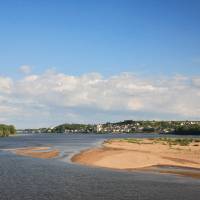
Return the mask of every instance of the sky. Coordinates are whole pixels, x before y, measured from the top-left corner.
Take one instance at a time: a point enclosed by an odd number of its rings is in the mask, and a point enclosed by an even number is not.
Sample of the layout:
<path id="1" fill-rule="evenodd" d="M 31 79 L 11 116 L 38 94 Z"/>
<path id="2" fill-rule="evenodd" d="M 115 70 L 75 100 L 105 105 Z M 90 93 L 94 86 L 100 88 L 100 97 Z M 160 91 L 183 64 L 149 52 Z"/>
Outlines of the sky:
<path id="1" fill-rule="evenodd" d="M 100 123 L 110 121 L 116 121 L 128 119 L 141 120 L 200 120 L 200 0 L 84 0 L 36 0 L 32 1 L 18 0 L 0 1 L 0 123 L 14 124 L 17 128 L 44 127 L 54 126 L 63 123 Z"/>

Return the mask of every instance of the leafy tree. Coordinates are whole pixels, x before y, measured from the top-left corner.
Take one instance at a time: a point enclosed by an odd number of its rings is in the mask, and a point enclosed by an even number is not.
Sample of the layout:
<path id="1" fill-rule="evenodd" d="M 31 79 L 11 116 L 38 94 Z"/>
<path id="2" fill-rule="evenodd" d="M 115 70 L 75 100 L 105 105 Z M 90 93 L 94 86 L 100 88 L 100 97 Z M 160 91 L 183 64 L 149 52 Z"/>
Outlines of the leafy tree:
<path id="1" fill-rule="evenodd" d="M 16 132 L 16 130 L 14 126 L 12 125 L 10 125 L 0 124 L 0 137 L 3 137 L 15 134 Z"/>

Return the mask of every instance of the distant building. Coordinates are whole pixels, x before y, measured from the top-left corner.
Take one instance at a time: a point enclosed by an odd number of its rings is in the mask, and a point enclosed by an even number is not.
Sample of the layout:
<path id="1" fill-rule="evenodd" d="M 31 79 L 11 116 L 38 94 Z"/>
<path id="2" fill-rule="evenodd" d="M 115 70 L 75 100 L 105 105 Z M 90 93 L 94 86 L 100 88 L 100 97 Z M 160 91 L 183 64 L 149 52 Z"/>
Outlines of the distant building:
<path id="1" fill-rule="evenodd" d="M 101 132 L 103 128 L 101 124 L 98 124 L 97 127 L 97 132 Z"/>

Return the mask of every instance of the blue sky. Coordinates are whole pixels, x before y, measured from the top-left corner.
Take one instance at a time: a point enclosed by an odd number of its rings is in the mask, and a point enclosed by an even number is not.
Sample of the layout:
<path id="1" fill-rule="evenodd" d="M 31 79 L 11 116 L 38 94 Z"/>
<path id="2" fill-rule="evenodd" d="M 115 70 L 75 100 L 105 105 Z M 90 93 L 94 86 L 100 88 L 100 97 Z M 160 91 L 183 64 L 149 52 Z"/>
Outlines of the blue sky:
<path id="1" fill-rule="evenodd" d="M 54 68 L 61 72 L 76 75 L 91 72 L 99 72 L 106 76 L 119 73 L 124 71 L 129 72 L 151 74 L 194 74 L 199 73 L 200 61 L 200 11 L 200 1 L 178 0 L 144 0 L 140 1 L 128 0 L 109 0 L 95 1 L 61 0 L 35 1 L 10 0 L 6 1 L 1 1 L 0 10 L 0 27 L 1 31 L 0 44 L 0 64 L 1 74 L 6 75 L 16 76 L 18 66 L 26 64 L 32 66 L 35 73 L 40 73 L 44 71 L 48 68 Z"/>
<path id="2" fill-rule="evenodd" d="M 200 120 L 200 11 L 200 0 L 194 0 L 80 0 L 36 0 L 32 1 L 18 0 L 0 1 L 0 114 L 0 123 L 11 123 L 20 128 L 27 127 L 36 127 L 51 126 L 65 122 L 96 123 L 129 119 L 139 120 L 143 119 L 174 120 Z"/>

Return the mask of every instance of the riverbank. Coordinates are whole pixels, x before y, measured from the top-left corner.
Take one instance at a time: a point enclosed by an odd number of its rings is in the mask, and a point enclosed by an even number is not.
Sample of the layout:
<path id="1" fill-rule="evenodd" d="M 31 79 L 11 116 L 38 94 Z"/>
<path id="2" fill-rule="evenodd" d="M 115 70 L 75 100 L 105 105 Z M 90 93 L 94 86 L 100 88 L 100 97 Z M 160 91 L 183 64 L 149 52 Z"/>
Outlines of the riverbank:
<path id="1" fill-rule="evenodd" d="M 147 170 L 153 166 L 174 166 L 190 168 L 200 169 L 200 140 L 182 139 L 115 139 L 104 142 L 101 148 L 96 148 L 83 151 L 79 154 L 72 157 L 72 161 L 80 164 L 89 165 L 108 168 L 128 170 L 139 169 L 143 169 Z"/>

